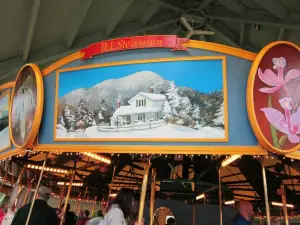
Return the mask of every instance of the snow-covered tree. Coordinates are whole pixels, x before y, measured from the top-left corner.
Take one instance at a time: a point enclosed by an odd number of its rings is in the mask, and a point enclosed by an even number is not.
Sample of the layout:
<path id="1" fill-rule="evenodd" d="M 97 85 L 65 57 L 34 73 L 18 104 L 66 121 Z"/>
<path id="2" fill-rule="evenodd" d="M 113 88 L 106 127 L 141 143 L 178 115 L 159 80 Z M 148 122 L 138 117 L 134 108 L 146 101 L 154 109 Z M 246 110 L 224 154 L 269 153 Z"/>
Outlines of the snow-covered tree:
<path id="1" fill-rule="evenodd" d="M 103 120 L 103 117 L 101 109 L 98 114 L 98 119 L 99 121 Z"/>
<path id="2" fill-rule="evenodd" d="M 89 122 L 88 109 L 86 103 L 82 98 L 77 105 L 76 116 L 76 127 L 79 129 L 83 129 L 87 127 L 88 127 Z"/>
<path id="3" fill-rule="evenodd" d="M 163 111 L 162 109 L 163 115 L 163 119 L 168 123 L 171 119 L 172 121 L 173 116 L 172 115 L 172 109 L 168 101 L 167 99 L 163 105 Z"/>
<path id="4" fill-rule="evenodd" d="M 68 131 L 70 130 L 74 130 L 76 122 L 75 114 L 74 113 L 70 108 L 70 107 L 66 105 L 64 108 L 62 118 L 64 122 L 64 125 L 62 124 Z"/>
<path id="5" fill-rule="evenodd" d="M 176 110 L 179 113 L 177 114 L 179 118 L 183 119 L 191 117 L 189 115 L 192 108 L 191 102 L 190 101 L 188 97 L 179 97 L 179 104 Z"/>
<path id="6" fill-rule="evenodd" d="M 213 121 L 214 124 L 218 126 L 224 126 L 224 101 L 220 106 L 215 115 L 216 118 Z"/>
<path id="7" fill-rule="evenodd" d="M 200 118 L 200 109 L 198 105 L 194 104 L 191 111 L 191 115 L 194 120 L 198 121 Z"/>
<path id="8" fill-rule="evenodd" d="M 172 110 L 172 115 L 175 116 L 177 115 L 177 106 L 178 108 L 180 103 L 179 99 L 180 99 L 178 92 L 178 88 L 175 84 L 174 81 L 171 81 L 169 85 L 169 87 L 166 92 L 167 99 Z"/>

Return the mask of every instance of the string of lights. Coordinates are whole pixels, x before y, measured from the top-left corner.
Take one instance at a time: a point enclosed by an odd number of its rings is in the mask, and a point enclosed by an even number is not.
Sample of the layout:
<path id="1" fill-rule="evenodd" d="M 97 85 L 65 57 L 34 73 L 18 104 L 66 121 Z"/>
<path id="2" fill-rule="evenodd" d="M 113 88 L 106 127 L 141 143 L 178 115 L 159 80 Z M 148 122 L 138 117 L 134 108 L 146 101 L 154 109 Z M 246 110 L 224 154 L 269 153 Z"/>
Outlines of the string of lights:
<path id="1" fill-rule="evenodd" d="M 44 171 L 50 172 L 57 173 L 67 174 L 68 172 L 68 170 L 55 168 L 47 167 L 46 168 L 45 166 Z M 41 166 L 31 164 L 27 164 L 26 167 L 29 169 L 42 170 L 43 167 Z"/>
<path id="2" fill-rule="evenodd" d="M 72 186 L 81 187 L 83 186 L 83 183 L 79 182 L 74 182 L 73 181 Z M 57 182 L 57 185 L 61 186 L 65 186 L 63 185 L 68 186 L 69 186 L 70 183 L 68 182 Z"/>

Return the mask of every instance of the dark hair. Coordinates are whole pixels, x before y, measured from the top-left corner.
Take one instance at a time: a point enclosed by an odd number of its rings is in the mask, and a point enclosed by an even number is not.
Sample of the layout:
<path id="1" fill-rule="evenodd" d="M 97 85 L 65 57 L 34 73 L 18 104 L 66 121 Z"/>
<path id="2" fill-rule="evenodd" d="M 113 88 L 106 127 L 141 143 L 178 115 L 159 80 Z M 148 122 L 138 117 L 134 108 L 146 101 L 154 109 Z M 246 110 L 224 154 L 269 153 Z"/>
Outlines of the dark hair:
<path id="1" fill-rule="evenodd" d="M 88 217 L 89 217 L 90 213 L 90 211 L 88 210 L 84 210 L 85 216 Z"/>
<path id="2" fill-rule="evenodd" d="M 124 188 L 121 188 L 117 194 L 116 198 L 113 200 L 113 204 L 118 204 L 123 213 L 125 218 L 128 218 L 129 214 L 130 214 L 133 200 L 136 199 L 136 196 L 134 191 L 130 189 Z"/>
<path id="3" fill-rule="evenodd" d="M 98 218 L 99 217 L 103 217 L 103 214 L 101 210 L 100 209 L 97 213 Z"/>
<path id="4" fill-rule="evenodd" d="M 175 224 L 175 219 L 173 217 L 169 217 L 171 218 L 168 218 L 167 223 L 168 224 Z"/>

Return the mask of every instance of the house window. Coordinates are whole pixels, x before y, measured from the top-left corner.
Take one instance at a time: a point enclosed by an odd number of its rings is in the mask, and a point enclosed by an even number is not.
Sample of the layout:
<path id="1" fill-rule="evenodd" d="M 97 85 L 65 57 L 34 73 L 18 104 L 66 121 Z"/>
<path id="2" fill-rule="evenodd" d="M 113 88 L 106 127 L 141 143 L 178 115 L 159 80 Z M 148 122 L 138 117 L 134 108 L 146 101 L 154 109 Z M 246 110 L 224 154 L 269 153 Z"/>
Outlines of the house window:
<path id="1" fill-rule="evenodd" d="M 142 114 L 138 114 L 138 120 L 141 121 L 145 121 L 145 113 L 140 113 Z"/>
<path id="2" fill-rule="evenodd" d="M 141 103 L 141 105 L 144 106 L 144 102 L 142 98 Z"/>
<path id="3" fill-rule="evenodd" d="M 136 100 L 136 107 L 138 107 L 138 100 Z"/>
<path id="4" fill-rule="evenodd" d="M 146 108 L 146 99 L 144 99 L 144 105 Z"/>
<path id="5" fill-rule="evenodd" d="M 139 100 L 139 106 L 141 106 L 141 100 Z"/>

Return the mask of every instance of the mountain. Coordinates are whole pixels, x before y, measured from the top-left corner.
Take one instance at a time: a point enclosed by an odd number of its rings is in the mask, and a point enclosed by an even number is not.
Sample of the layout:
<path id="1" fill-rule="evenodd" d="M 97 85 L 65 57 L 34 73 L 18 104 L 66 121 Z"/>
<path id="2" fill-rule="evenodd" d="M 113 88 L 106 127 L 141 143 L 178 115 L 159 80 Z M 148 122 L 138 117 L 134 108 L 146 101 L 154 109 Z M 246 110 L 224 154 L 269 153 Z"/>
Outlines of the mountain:
<path id="1" fill-rule="evenodd" d="M 107 122 L 117 107 L 117 101 L 119 100 L 121 106 L 128 105 L 128 101 L 139 92 L 150 92 L 154 93 L 165 94 L 171 82 L 167 80 L 155 73 L 150 71 L 141 71 L 122 78 L 105 80 L 88 89 L 82 88 L 72 91 L 59 99 L 60 109 L 62 110 L 64 105 L 72 106 L 70 108 L 76 109 L 80 100 L 84 100 L 86 102 L 88 110 L 97 111 L 97 116 L 98 114 L 97 109 L 101 101 L 104 100 L 110 110 L 109 109 L 108 115 L 102 115 L 106 118 L 105 121 Z M 212 124 L 212 120 L 215 118 L 215 114 L 219 108 L 223 101 L 223 96 L 222 91 L 217 91 L 209 93 L 202 93 L 191 88 L 187 87 L 182 87 L 178 86 L 178 92 L 181 97 L 188 97 L 192 105 L 195 104 L 199 106 L 201 113 L 201 117 L 206 124 Z"/>
<path id="2" fill-rule="evenodd" d="M 112 79 L 106 80 L 96 85 L 89 89 L 78 89 L 71 92 L 59 99 L 60 104 L 77 105 L 81 98 L 82 99 L 89 103 L 89 108 L 95 109 L 100 101 L 100 100 L 104 100 L 115 109 L 117 101 L 119 98 L 121 105 L 128 105 L 128 100 L 139 92 L 149 92 L 150 88 L 159 84 L 160 87 L 164 86 L 168 87 L 169 82 L 157 74 L 153 72 L 149 71 L 141 71 L 125 77 L 118 79 Z"/>

